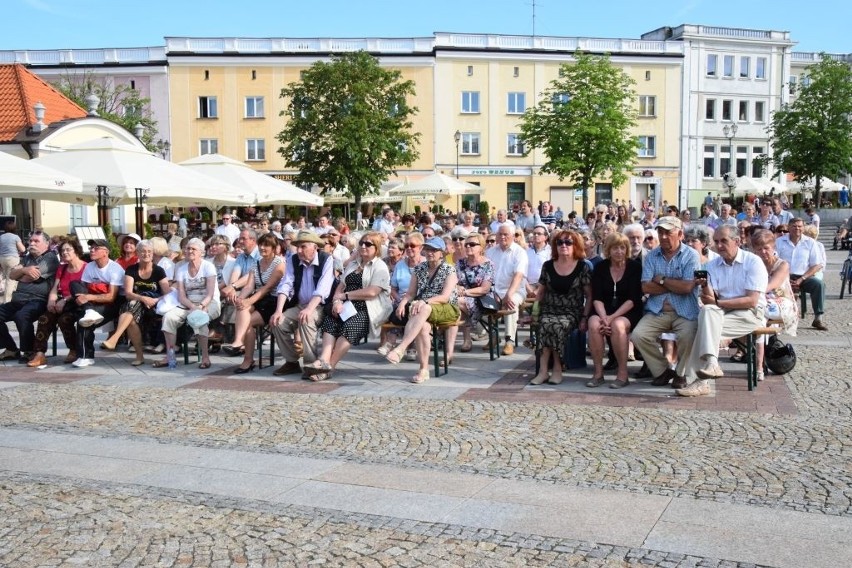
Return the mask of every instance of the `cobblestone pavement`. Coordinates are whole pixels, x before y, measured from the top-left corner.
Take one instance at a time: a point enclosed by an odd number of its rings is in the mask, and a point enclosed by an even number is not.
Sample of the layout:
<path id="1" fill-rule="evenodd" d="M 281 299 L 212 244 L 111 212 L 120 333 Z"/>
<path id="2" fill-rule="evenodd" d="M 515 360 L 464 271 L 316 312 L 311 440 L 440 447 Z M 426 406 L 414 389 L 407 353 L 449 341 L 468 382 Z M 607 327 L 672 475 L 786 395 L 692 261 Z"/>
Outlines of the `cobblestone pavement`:
<path id="1" fill-rule="evenodd" d="M 852 360 L 843 344 L 852 329 L 852 299 L 837 300 L 838 270 L 844 256 L 829 252 L 827 333 L 810 329 L 808 317 L 800 328 L 797 367 L 785 380 L 799 412 L 792 415 L 610 407 L 457 400 L 426 400 L 385 396 L 335 396 L 168 388 L 157 385 L 109 386 L 79 383 L 22 385 L 0 391 L 0 426 L 101 436 L 136 438 L 381 464 L 622 490 L 658 495 L 672 495 L 847 517 L 852 514 Z M 0 513 L 8 520 L 0 531 L 0 565 L 256 565 L 328 563 L 334 565 L 635 565 L 737 565 L 719 560 L 513 534 L 266 504 L 142 488 L 10 474 L 0 477 Z"/>

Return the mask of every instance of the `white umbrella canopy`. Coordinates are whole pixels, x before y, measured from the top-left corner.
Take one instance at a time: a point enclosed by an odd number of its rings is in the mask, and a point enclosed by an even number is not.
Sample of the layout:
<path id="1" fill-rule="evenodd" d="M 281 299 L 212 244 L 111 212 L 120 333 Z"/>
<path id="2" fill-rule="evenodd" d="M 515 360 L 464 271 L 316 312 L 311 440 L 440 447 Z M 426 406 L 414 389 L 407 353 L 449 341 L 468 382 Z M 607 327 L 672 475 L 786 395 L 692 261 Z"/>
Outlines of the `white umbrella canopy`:
<path id="1" fill-rule="evenodd" d="M 79 203 L 85 201 L 83 193 L 83 184 L 81 179 L 63 172 L 8 154 L 0 151 L 0 197 L 11 198 L 36 199 L 75 203 Z"/>
<path id="2" fill-rule="evenodd" d="M 211 203 L 243 205 L 251 201 L 252 196 L 249 192 L 224 181 L 184 168 L 160 158 L 142 148 L 111 138 L 101 138 L 66 147 L 63 151 L 36 158 L 33 162 L 82 178 L 85 197 L 93 204 L 97 198 L 97 186 L 105 186 L 109 189 L 109 205 L 136 204 L 136 188 L 146 189 L 148 204 L 161 204 L 198 205 L 212 207 Z"/>
<path id="3" fill-rule="evenodd" d="M 780 185 L 765 178 L 755 178 L 745 176 L 736 178 L 736 186 L 733 193 L 737 195 L 748 194 L 760 194 L 769 193 L 774 186 Z"/>
<path id="4" fill-rule="evenodd" d="M 437 199 L 454 196 L 473 195 L 483 195 L 485 190 L 480 187 L 460 180 L 453 177 L 438 173 L 434 173 L 413 182 L 404 184 L 390 190 L 390 195 L 399 197 L 429 195 L 433 196 Z"/>
<path id="5" fill-rule="evenodd" d="M 813 191 L 815 188 L 815 179 L 811 178 L 802 183 L 792 181 L 787 184 L 788 190 L 792 193 L 796 193 L 803 190 L 808 191 Z M 840 191 L 843 186 L 843 184 L 834 181 L 829 178 L 822 176 L 820 180 L 821 191 L 828 192 Z"/>
<path id="6" fill-rule="evenodd" d="M 219 154 L 206 154 L 179 163 L 179 165 L 224 181 L 241 188 L 254 195 L 254 199 L 244 205 L 264 205 L 269 204 L 322 206 L 324 201 L 322 197 L 303 190 L 291 183 L 277 179 L 254 170 L 244 163 Z"/>

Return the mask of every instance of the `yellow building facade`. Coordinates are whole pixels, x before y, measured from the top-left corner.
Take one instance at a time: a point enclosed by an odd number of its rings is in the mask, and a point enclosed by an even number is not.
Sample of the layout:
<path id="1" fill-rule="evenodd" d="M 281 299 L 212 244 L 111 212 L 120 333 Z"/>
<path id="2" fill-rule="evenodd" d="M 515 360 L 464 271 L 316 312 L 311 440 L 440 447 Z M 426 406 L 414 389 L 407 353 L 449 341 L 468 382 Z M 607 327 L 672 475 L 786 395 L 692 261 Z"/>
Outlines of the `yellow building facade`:
<path id="1" fill-rule="evenodd" d="M 511 207 L 524 199 L 553 202 L 566 212 L 583 207 L 572 181 L 538 173 L 546 157 L 538 150 L 525 156 L 519 126 L 523 113 L 559 74 L 560 65 L 571 62 L 577 49 L 593 53 L 613 53 L 610 59 L 636 81 L 638 120 L 636 133 L 645 144 L 626 183 L 618 188 L 601 178 L 590 191 L 590 203 L 617 201 L 677 203 L 682 69 L 682 50 L 679 45 L 653 41 L 623 40 L 589 40 L 467 34 L 437 34 L 432 38 L 337 40 L 276 40 L 168 38 L 171 157 L 177 162 L 212 151 L 245 161 L 259 171 L 287 179 L 297 172 L 287 168 L 276 137 L 285 125 L 286 101 L 280 98 L 281 88 L 299 80 L 301 71 L 335 51 L 364 49 L 378 56 L 382 65 L 399 70 L 404 78 L 415 82 L 416 94 L 412 103 L 420 110 L 414 119 L 414 129 L 421 134 L 420 157 L 410 168 L 401 169 L 389 184 L 410 181 L 436 170 L 484 187 L 484 196 L 467 200 L 471 208 L 481 199 L 498 208 Z M 463 204 L 458 200 L 443 205 L 453 211 Z"/>

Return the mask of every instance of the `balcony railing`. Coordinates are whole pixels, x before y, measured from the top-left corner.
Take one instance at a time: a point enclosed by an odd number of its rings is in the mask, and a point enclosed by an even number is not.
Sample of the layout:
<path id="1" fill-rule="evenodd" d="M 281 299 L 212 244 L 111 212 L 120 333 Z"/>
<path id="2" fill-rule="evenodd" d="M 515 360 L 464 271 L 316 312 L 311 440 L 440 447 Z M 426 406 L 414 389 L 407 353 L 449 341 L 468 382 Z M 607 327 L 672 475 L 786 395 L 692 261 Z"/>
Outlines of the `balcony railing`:
<path id="1" fill-rule="evenodd" d="M 110 64 L 145 64 L 155 62 L 166 62 L 166 53 L 164 47 L 142 47 L 138 48 L 75 49 L 53 50 L 34 50 L 0 51 L 0 63 L 8 64 L 15 63 L 36 66 L 77 65 L 84 66 Z"/>

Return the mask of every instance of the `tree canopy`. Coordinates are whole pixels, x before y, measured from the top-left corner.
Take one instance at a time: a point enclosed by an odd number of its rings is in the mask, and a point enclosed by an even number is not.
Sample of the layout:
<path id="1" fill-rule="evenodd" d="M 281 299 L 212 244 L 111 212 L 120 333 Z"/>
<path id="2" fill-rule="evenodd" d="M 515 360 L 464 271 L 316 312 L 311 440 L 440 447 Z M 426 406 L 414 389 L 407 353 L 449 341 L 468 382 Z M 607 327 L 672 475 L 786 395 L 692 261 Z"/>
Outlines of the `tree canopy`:
<path id="1" fill-rule="evenodd" d="M 832 59 L 823 53 L 820 62 L 807 68 L 808 80 L 799 81 L 800 87 L 796 100 L 775 112 L 767 129 L 770 137 L 771 156 L 765 156 L 765 161 L 772 161 L 776 169 L 775 175 L 790 173 L 797 182 L 803 183 L 812 179 L 816 185 L 814 198 L 816 203 L 820 204 L 821 180 L 823 176 L 834 179 L 847 172 L 852 171 L 852 69 L 848 63 Z"/>
<path id="2" fill-rule="evenodd" d="M 281 98 L 287 100 L 287 109 L 280 114 L 289 118 L 277 138 L 282 145 L 279 149 L 288 166 L 299 170 L 293 181 L 298 184 L 318 184 L 323 192 L 333 189 L 344 190 L 353 198 L 357 209 L 363 196 L 380 192 L 381 184 L 401 166 L 410 166 L 418 156 L 419 133 L 413 132 L 412 118 L 419 109 L 409 105 L 408 100 L 415 92 L 413 80 L 402 80 L 400 71 L 382 68 L 376 58 L 364 51 L 333 56 L 330 62 L 317 62 L 302 73 L 301 81 L 291 83 L 281 91 Z"/>
<path id="3" fill-rule="evenodd" d="M 607 56 L 594 56 L 577 51 L 575 63 L 561 65 L 559 78 L 553 80 L 541 95 L 537 105 L 526 110 L 521 123 L 522 137 L 526 145 L 526 155 L 535 148 L 545 151 L 546 159 L 539 172 L 556 174 L 560 180 L 569 178 L 582 188 L 584 216 L 588 210 L 588 190 L 595 179 L 610 179 L 615 187 L 627 180 L 627 172 L 634 164 L 639 143 L 633 132 L 636 122 L 636 94 L 632 88 L 635 83 L 629 76 L 612 64 Z"/>
<path id="4" fill-rule="evenodd" d="M 116 85 L 108 79 L 95 76 L 90 70 L 79 74 L 63 74 L 54 85 L 63 94 L 84 109 L 88 108 L 87 98 L 91 93 L 98 97 L 99 101 L 96 109 L 99 117 L 117 124 L 134 134 L 137 126 L 141 124 L 144 128 L 141 141 L 150 152 L 160 152 L 156 139 L 158 134 L 157 123 L 150 110 L 150 99 L 141 96 L 137 90 L 123 84 Z"/>

